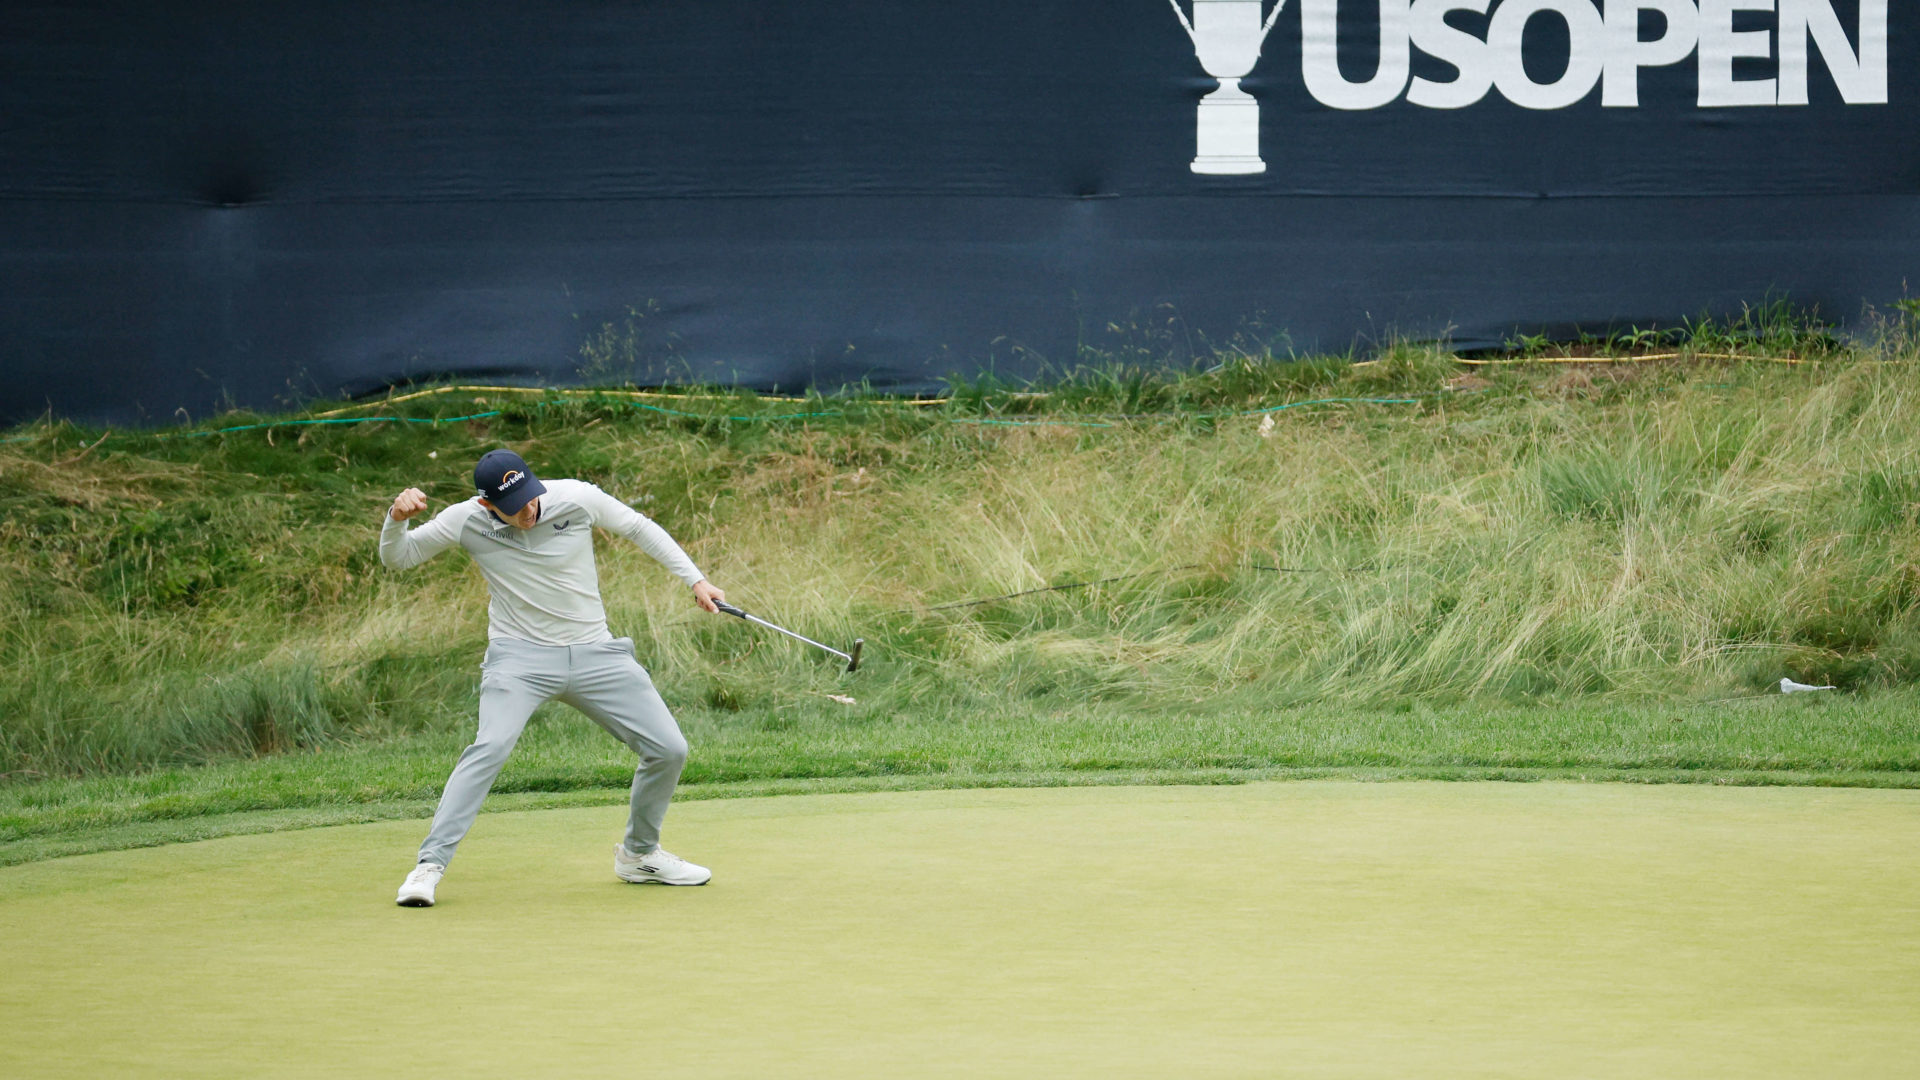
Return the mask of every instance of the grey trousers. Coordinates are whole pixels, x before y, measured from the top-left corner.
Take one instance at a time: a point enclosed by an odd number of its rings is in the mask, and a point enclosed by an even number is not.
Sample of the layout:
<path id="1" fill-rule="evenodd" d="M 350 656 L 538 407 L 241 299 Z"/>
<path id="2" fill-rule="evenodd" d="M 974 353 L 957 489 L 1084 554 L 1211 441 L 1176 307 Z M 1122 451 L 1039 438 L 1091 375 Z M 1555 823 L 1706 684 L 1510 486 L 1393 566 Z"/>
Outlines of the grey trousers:
<path id="1" fill-rule="evenodd" d="M 479 813 L 482 802 L 534 709 L 556 698 L 578 709 L 638 754 L 640 759 L 632 784 L 626 847 L 636 854 L 656 849 L 667 806 L 687 758 L 688 744 L 644 669 L 636 661 L 632 639 L 621 638 L 595 645 L 545 646 L 513 639 L 493 639 L 483 662 L 477 738 L 462 754 L 446 784 L 429 833 L 419 852 L 419 861 L 447 865 Z"/>

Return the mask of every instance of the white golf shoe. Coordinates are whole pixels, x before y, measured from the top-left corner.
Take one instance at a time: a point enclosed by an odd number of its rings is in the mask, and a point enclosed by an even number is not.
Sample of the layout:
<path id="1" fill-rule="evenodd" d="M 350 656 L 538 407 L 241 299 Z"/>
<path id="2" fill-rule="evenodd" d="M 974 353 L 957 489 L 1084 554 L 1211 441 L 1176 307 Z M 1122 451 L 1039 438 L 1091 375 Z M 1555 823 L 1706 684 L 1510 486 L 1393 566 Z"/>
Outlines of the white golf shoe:
<path id="1" fill-rule="evenodd" d="M 420 863 L 409 874 L 399 890 L 396 901 L 398 905 L 412 907 L 432 907 L 435 902 L 435 890 L 445 871 L 445 866 L 429 863 Z"/>
<path id="2" fill-rule="evenodd" d="M 662 848 L 658 848 L 644 855 L 631 855 L 621 843 L 616 847 L 615 872 L 621 880 L 633 883 L 656 883 L 670 885 L 698 886 L 707 883 L 711 877 L 710 870 L 676 856 Z"/>

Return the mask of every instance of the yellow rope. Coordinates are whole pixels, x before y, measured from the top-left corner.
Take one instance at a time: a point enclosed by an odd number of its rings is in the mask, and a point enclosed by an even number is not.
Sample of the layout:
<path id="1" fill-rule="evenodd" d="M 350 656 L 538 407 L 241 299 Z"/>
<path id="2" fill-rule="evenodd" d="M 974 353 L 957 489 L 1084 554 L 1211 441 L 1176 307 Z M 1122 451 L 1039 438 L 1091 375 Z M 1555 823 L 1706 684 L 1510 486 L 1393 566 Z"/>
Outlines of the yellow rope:
<path id="1" fill-rule="evenodd" d="M 1470 366 L 1503 366 L 1533 364 L 1609 364 L 1655 362 L 1687 358 L 1693 359 L 1742 360 L 1797 365 L 1817 362 L 1800 358 L 1746 355 L 1742 354 L 1668 352 L 1664 353 L 1623 356 L 1574 357 L 1566 356 L 1519 358 L 1478 359 L 1456 358 L 1459 363 Z"/>
<path id="2" fill-rule="evenodd" d="M 430 388 L 398 396 L 363 402 L 312 415 L 316 418 L 324 418 L 364 408 L 382 407 L 425 397 L 453 393 L 526 393 L 565 396 L 587 396 L 641 398 L 659 398 L 683 400 L 711 397 L 713 395 L 659 391 L 595 390 L 462 384 Z M 771 401 L 804 402 L 806 398 L 762 395 L 759 399 Z M 933 403 L 917 401 L 913 404 Z"/>
<path id="3" fill-rule="evenodd" d="M 712 398 L 716 395 L 691 392 L 595 389 L 575 389 L 462 384 L 430 388 L 398 396 L 363 402 L 311 415 L 315 418 L 331 417 L 365 408 L 384 407 L 425 397 L 456 393 L 520 393 L 575 397 L 652 398 L 674 400 L 695 400 Z M 1682 359 L 1741 360 L 1798 365 L 1818 362 L 1801 358 L 1714 353 L 1667 352 L 1629 356 L 1572 357 L 1566 356 L 1484 359 L 1454 358 L 1456 362 L 1469 367 L 1506 366 L 1533 364 L 1611 364 L 1655 362 Z M 949 398 L 899 399 L 890 403 L 912 407 L 938 406 L 948 403 Z M 799 397 L 759 395 L 759 401 L 805 402 L 813 399 Z M 1352 363 L 1349 367 L 1360 368 L 1379 364 L 1379 359 Z M 1011 396 L 1021 398 L 1047 397 L 1046 393 L 1016 393 Z"/>

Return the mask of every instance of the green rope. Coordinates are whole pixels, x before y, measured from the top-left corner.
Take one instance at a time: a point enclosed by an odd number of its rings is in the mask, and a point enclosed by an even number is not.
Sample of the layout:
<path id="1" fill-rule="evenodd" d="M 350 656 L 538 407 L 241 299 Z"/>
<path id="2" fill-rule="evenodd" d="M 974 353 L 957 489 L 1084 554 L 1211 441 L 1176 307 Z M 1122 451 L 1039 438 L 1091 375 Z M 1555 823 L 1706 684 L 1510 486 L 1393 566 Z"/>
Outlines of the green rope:
<path id="1" fill-rule="evenodd" d="M 502 415 L 502 409 L 463 416 L 442 418 L 382 417 L 316 419 L 280 421 L 232 427 L 199 432 L 177 433 L 165 433 L 151 436 L 158 439 L 205 437 L 244 431 L 283 427 L 382 422 L 396 422 L 420 424 L 438 424 L 488 418 Z"/>
<path id="2" fill-rule="evenodd" d="M 1095 428 L 1112 428 L 1112 424 L 1100 422 L 1084 421 L 1030 420 L 1015 420 L 984 418 L 946 417 L 948 423 L 1002 426 L 1061 426 Z"/>
<path id="3" fill-rule="evenodd" d="M 1277 406 L 1242 412 L 1218 414 L 1205 414 L 1212 416 L 1248 416 L 1268 414 L 1306 406 L 1331 404 L 1419 404 L 1428 397 L 1435 396 L 1430 394 L 1421 397 L 1409 398 L 1340 398 L 1322 399 L 1284 404 Z"/>
<path id="4" fill-rule="evenodd" d="M 488 418 L 502 415 L 501 409 L 463 416 L 439 418 L 378 417 L 313 419 L 277 421 L 193 432 L 158 433 L 146 437 L 161 440 L 181 438 L 199 438 L 245 431 L 298 426 L 356 424 L 378 422 L 396 422 L 416 424 L 436 424 Z M 30 441 L 42 437 L 37 434 L 0 440 L 0 444 Z M 122 438 L 140 438 L 140 435 L 126 435 Z"/>
<path id="5" fill-rule="evenodd" d="M 302 426 L 353 425 L 382 422 L 434 425 L 498 417 L 506 410 L 493 410 L 461 416 L 436 418 L 384 416 L 284 420 L 192 432 L 163 433 L 146 436 L 158 440 L 207 437 L 257 430 Z M 1170 412 L 1108 415 L 1105 420 L 1164 419 L 1216 419 L 1262 415 L 1309 406 L 1341 404 L 1418 404 L 1432 395 L 1407 398 L 1331 398 L 1289 403 L 1254 410 L 1202 413 Z M 800 413 L 748 416 L 700 414 L 637 402 L 630 403 L 636 409 L 687 419 L 747 423 L 766 423 L 845 416 L 845 410 L 834 409 Z M 1112 428 L 1114 424 L 1097 420 L 1011 419 L 948 416 L 939 418 L 949 423 L 994 426 L 1058 426 L 1088 428 Z M 1 445 L 42 439 L 42 433 L 0 439 Z M 533 402 L 538 409 L 564 402 Z M 126 435 L 121 438 L 139 438 L 144 436 Z"/>

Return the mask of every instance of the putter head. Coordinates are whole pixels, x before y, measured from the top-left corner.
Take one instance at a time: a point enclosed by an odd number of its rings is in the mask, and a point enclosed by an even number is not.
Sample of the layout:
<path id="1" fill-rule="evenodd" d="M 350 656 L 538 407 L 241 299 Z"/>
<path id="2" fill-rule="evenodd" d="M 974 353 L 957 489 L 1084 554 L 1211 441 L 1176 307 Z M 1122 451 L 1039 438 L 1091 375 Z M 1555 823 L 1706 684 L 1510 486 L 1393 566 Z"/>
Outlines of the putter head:
<path id="1" fill-rule="evenodd" d="M 860 662 L 863 645 L 863 639 L 855 639 L 850 650 L 850 661 L 846 670 L 850 673 L 856 671 Z"/>

